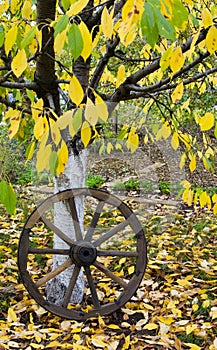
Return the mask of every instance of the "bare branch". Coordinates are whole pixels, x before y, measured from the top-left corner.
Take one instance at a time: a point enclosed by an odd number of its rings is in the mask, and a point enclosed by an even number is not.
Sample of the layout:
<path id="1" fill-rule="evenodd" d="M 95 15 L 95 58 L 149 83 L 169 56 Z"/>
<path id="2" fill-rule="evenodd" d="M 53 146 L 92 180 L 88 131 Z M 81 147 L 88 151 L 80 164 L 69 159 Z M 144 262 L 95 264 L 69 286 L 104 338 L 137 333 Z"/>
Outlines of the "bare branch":
<path id="1" fill-rule="evenodd" d="M 109 41 L 109 42 L 106 47 L 106 51 L 105 55 L 101 57 L 90 82 L 90 87 L 96 89 L 104 70 L 109 60 L 113 55 L 114 57 L 114 51 L 117 46 L 119 43 L 120 40 L 117 36 L 113 41 Z"/>
<path id="2" fill-rule="evenodd" d="M 153 98 L 153 94 L 158 95 L 163 91 L 174 89 L 178 84 L 179 83 L 176 83 L 172 84 L 167 84 L 163 86 L 148 92 L 147 89 L 144 93 L 141 88 L 140 92 L 139 89 L 136 91 L 132 92 L 124 99 L 122 100 L 135 99 L 143 97 L 146 97 Z M 201 79 L 217 72 L 217 67 L 215 67 L 213 68 L 208 70 L 192 77 L 182 81 L 185 86 L 192 83 L 193 82 L 200 81 Z"/>
<path id="3" fill-rule="evenodd" d="M 5 87 L 11 89 L 17 89 L 21 90 L 26 88 L 27 89 L 34 91 L 37 91 L 37 87 L 38 88 L 36 83 L 32 82 L 14 82 L 6 81 L 4 82 L 0 82 L 0 86 L 3 87 Z"/>

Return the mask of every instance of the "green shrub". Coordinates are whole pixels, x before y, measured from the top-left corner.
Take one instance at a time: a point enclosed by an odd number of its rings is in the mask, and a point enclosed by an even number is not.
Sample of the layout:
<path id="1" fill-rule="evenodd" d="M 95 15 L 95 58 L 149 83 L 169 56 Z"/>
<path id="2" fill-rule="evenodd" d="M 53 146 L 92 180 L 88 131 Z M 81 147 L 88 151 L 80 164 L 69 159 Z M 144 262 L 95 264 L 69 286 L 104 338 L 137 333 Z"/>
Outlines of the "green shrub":
<path id="1" fill-rule="evenodd" d="M 132 178 L 130 179 L 126 182 L 124 183 L 125 185 L 125 187 L 127 191 L 132 190 L 139 190 L 140 188 L 138 180 L 136 180 Z"/>
<path id="2" fill-rule="evenodd" d="M 86 186 L 90 188 L 100 188 L 105 181 L 105 179 L 100 176 L 102 175 L 93 175 L 91 172 L 87 174 L 86 181 Z"/>

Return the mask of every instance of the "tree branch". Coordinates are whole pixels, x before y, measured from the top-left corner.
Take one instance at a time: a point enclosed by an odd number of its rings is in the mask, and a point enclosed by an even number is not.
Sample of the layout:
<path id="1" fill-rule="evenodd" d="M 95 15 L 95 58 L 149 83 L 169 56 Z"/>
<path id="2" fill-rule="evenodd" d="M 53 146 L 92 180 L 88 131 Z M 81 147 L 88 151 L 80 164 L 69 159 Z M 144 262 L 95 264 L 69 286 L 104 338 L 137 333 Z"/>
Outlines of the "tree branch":
<path id="1" fill-rule="evenodd" d="M 179 83 L 175 83 L 173 84 L 168 84 L 164 86 L 149 91 L 139 90 L 131 92 L 130 95 L 126 96 L 123 100 L 134 99 L 140 98 L 143 97 L 143 98 L 147 97 L 152 98 L 152 94 L 158 95 L 163 91 L 174 89 L 178 84 Z M 217 67 L 215 67 L 213 68 L 208 70 L 192 77 L 182 81 L 185 86 L 193 82 L 198 81 L 203 78 L 209 75 L 213 74 L 217 72 Z"/>
<path id="2" fill-rule="evenodd" d="M 31 113 L 31 110 L 23 108 L 23 106 L 19 106 L 19 104 L 17 107 L 16 103 L 20 101 L 14 101 L 12 102 L 8 100 L 7 99 L 0 96 L 0 103 L 5 105 L 6 107 L 10 107 L 17 110 L 24 112 L 22 113 L 27 113 L 31 115 L 32 111 Z"/>
<path id="3" fill-rule="evenodd" d="M 102 56 L 94 72 L 91 80 L 89 86 L 93 88 L 94 89 L 96 89 L 103 73 L 106 66 L 109 60 L 113 55 L 114 57 L 114 51 L 117 46 L 119 43 L 120 40 L 117 36 L 111 43 L 111 41 L 107 44 L 106 48 L 106 52 L 104 56 Z"/>
<path id="4" fill-rule="evenodd" d="M 5 87 L 11 89 L 18 89 L 20 90 L 25 89 L 25 88 L 36 92 L 38 88 L 37 84 L 33 82 L 12 82 L 6 81 L 4 82 L 0 82 L 0 86 L 3 87 Z"/>
<path id="5" fill-rule="evenodd" d="M 152 85 L 146 86 L 140 86 L 137 84 L 140 80 L 145 78 L 147 76 L 156 71 L 160 68 L 160 58 L 157 58 L 156 60 L 128 77 L 126 79 L 114 93 L 110 98 L 110 102 L 118 102 L 122 100 L 132 99 L 132 91 L 139 93 L 141 96 L 145 96 L 145 94 L 152 92 L 164 85 L 169 83 L 172 79 L 169 77 L 164 79 Z M 205 54 L 200 54 L 200 56 L 195 60 L 187 66 L 182 68 L 181 70 L 173 75 L 172 80 L 173 80 L 185 73 L 190 69 L 196 65 L 201 62 L 210 55 L 207 51 Z M 184 53 L 188 51 L 191 47 L 191 45 L 193 38 L 189 38 L 185 43 L 181 45 L 182 52 Z M 209 28 L 206 28 L 201 31 L 195 45 L 197 45 L 205 39 L 207 33 Z"/>

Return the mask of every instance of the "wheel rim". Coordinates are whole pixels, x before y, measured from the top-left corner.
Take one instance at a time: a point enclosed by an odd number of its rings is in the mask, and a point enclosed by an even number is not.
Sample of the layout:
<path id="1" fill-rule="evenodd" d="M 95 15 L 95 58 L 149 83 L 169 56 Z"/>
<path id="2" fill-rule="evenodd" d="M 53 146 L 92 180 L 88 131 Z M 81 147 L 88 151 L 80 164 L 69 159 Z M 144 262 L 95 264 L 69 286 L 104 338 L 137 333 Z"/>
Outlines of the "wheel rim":
<path id="1" fill-rule="evenodd" d="M 94 189 L 81 188 L 63 191 L 48 198 L 33 211 L 26 222 L 20 238 L 18 252 L 18 265 L 21 278 L 27 290 L 37 303 L 47 310 L 59 316 L 69 319 L 73 319 L 82 321 L 90 317 L 94 317 L 98 315 L 108 315 L 123 306 L 135 293 L 143 277 L 147 261 L 147 250 L 144 232 L 141 225 L 136 216 L 126 204 L 116 197 L 105 191 Z M 47 282 L 72 265 L 75 266 L 61 306 L 50 303 L 46 298 L 45 287 Z M 53 205 L 61 201 L 68 201 L 77 239 L 72 239 L 52 222 L 51 215 Z M 81 268 L 84 272 L 86 284 L 84 299 L 81 305 L 70 305 L 70 298 L 74 288 Z M 78 196 L 83 196 L 87 205 L 84 233 L 79 223 L 75 201 Z M 67 244 L 67 249 L 52 249 L 52 240 L 53 232 Z M 65 260 L 55 271 L 49 267 L 53 254 L 65 256 Z M 114 223 L 113 227 L 106 227 L 105 220 L 110 220 L 109 215 Z M 36 274 L 31 269 L 31 262 L 34 262 L 34 270 L 37 262 L 38 269 Z M 44 265 L 43 269 L 39 266 L 42 260 Z"/>

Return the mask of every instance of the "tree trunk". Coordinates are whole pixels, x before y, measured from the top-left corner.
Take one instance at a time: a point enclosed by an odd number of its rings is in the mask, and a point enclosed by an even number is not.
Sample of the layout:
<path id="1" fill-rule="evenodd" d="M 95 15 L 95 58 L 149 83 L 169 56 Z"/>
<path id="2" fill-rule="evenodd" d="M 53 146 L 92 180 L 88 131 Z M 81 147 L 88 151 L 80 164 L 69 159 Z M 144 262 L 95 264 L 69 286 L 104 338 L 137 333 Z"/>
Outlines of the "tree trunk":
<path id="1" fill-rule="evenodd" d="M 75 156 L 71 153 L 68 163 L 64 172 L 61 176 L 56 176 L 54 180 L 54 189 L 55 193 L 66 189 L 84 187 L 86 165 L 87 151 L 84 150 Z M 59 305 L 61 304 L 67 287 L 71 278 L 74 266 L 71 266 L 53 279 L 47 283 L 46 289 L 47 293 L 47 299 L 52 302 Z M 75 232 L 69 208 L 64 202 L 55 203 L 54 214 L 54 224 L 72 239 L 75 240 Z M 81 303 L 83 297 L 84 287 L 83 273 L 81 272 L 79 276 L 70 300 L 74 304 Z M 80 224 L 81 230 L 83 229 L 84 205 L 82 196 L 81 198 L 76 198 L 76 207 Z M 54 248 L 65 249 L 63 248 L 68 248 L 67 244 L 62 241 L 57 235 L 54 235 Z M 66 260 L 66 257 L 57 255 L 53 257 L 53 269 L 57 268 L 60 265 Z"/>
<path id="2" fill-rule="evenodd" d="M 41 54 L 37 60 L 35 76 L 35 82 L 38 86 L 37 93 L 38 97 L 43 99 L 44 103 L 44 108 L 51 109 L 55 112 L 57 116 L 61 115 L 61 111 L 60 107 L 58 85 L 56 81 L 55 70 L 54 36 L 53 29 L 49 27 L 49 22 L 55 19 L 56 4 L 56 0 L 37 0 L 37 21 L 39 29 L 42 31 L 42 49 Z M 84 187 L 85 181 L 85 173 L 87 153 L 82 146 L 79 137 L 73 140 L 72 141 L 68 136 L 64 137 L 69 149 L 69 160 L 64 172 L 61 176 L 56 176 L 54 180 L 54 191 L 57 192 L 64 190 L 73 188 Z M 48 282 L 46 286 L 47 299 L 52 302 L 59 305 L 62 303 L 65 292 L 72 275 L 73 267 L 72 266 Z M 54 223 L 62 231 L 73 239 L 75 239 L 75 233 L 71 215 L 67 203 L 62 202 L 55 205 L 54 210 Z M 85 93 L 88 86 L 90 65 L 90 58 L 86 62 L 80 57 L 73 64 L 73 71 L 82 86 Z M 71 303 L 80 303 L 82 300 L 84 289 L 83 273 L 80 274 L 71 298 Z M 83 201 L 83 197 L 77 199 L 76 206 L 81 229 L 83 226 L 84 206 Z M 64 242 L 54 235 L 54 248 L 69 248 Z M 53 270 L 64 262 L 64 257 L 58 255 L 53 257 Z M 90 12 L 86 12 L 84 16 L 91 16 Z M 91 6 L 92 2 L 91 0 L 87 6 Z M 49 117 L 54 118 L 51 112 Z"/>

